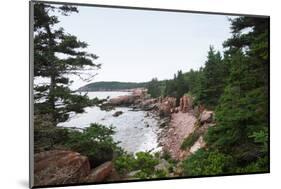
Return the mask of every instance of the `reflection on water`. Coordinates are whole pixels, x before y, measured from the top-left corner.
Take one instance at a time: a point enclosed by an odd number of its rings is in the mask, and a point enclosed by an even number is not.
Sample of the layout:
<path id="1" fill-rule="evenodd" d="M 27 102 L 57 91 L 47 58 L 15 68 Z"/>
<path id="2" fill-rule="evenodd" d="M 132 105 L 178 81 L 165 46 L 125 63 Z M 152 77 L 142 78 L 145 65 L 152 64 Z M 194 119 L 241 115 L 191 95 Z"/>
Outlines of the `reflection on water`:
<path id="1" fill-rule="evenodd" d="M 145 151 L 156 150 L 158 145 L 157 138 L 157 133 L 159 130 L 157 124 L 157 120 L 152 116 L 148 116 L 147 117 L 148 113 L 143 111 L 133 111 L 129 108 L 125 107 L 119 107 L 114 110 L 108 111 L 103 111 L 96 107 L 85 107 L 85 113 L 77 114 L 68 121 L 63 123 L 60 123 L 59 126 L 70 127 L 77 127 L 81 128 L 88 127 L 92 123 L 99 123 L 108 126 L 112 125 L 115 129 L 116 132 L 113 136 L 114 140 L 122 142 L 119 145 L 127 151 L 133 153 L 140 151 Z M 129 92 L 88 92 L 88 96 L 91 98 L 97 97 L 100 98 L 105 98 L 108 96 L 111 98 L 123 95 L 129 94 Z M 117 117 L 112 116 L 115 111 L 121 111 L 124 113 Z"/>

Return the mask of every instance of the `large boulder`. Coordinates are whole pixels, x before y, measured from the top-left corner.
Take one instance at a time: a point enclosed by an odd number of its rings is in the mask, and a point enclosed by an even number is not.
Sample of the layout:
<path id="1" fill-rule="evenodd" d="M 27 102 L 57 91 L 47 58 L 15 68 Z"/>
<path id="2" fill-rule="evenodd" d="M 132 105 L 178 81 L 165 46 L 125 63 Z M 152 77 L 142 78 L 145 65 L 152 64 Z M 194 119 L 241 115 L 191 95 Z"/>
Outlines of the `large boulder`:
<path id="1" fill-rule="evenodd" d="M 159 115 L 162 117 L 168 116 L 172 113 L 176 106 L 176 98 L 172 97 L 168 97 L 166 98 L 161 100 L 159 104 L 158 105 Z"/>
<path id="2" fill-rule="evenodd" d="M 193 101 L 192 97 L 188 95 L 189 96 L 184 95 L 181 99 L 180 97 L 180 106 L 179 104 L 180 110 L 181 112 L 185 113 L 191 110 L 193 105 Z"/>
<path id="3" fill-rule="evenodd" d="M 200 123 L 202 124 L 206 123 L 210 123 L 213 122 L 213 118 L 214 114 L 213 111 L 209 111 L 205 110 L 200 114 L 199 119 Z"/>
<path id="4" fill-rule="evenodd" d="M 141 88 L 137 88 L 132 90 L 132 95 L 136 97 L 144 98 L 145 97 L 147 93 L 147 89 Z"/>
<path id="5" fill-rule="evenodd" d="M 129 105 L 134 104 L 134 103 L 137 98 L 137 96 L 129 95 L 123 95 L 125 96 L 121 96 L 114 98 L 110 99 L 108 103 L 109 104 L 114 106 L 118 106 L 122 105 L 126 106 Z"/>
<path id="6" fill-rule="evenodd" d="M 89 182 L 87 183 L 96 182 L 101 182 L 106 181 L 104 180 L 110 176 L 113 169 L 113 163 L 110 161 L 108 161 L 93 169 L 89 175 L 82 181 L 85 182 Z"/>
<path id="7" fill-rule="evenodd" d="M 78 183 L 82 181 L 90 172 L 90 165 L 87 157 L 83 156 L 76 152 L 71 151 L 57 150 L 53 150 L 51 151 L 47 151 L 35 154 L 34 157 L 34 185 L 37 186 L 52 185 L 65 184 Z"/>
<path id="8" fill-rule="evenodd" d="M 157 171 L 164 171 L 168 173 L 169 171 L 170 163 L 165 160 L 166 159 L 161 159 L 159 163 L 160 164 L 158 164 L 153 168 Z"/>

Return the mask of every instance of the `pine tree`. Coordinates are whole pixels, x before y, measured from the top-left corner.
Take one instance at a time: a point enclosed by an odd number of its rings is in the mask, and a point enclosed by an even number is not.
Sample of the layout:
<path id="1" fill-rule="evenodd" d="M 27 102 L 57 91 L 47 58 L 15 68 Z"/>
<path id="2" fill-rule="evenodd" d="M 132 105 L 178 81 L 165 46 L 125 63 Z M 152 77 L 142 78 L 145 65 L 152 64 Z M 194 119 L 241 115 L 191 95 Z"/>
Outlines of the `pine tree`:
<path id="1" fill-rule="evenodd" d="M 76 36 L 66 33 L 63 29 L 56 26 L 59 22 L 57 14 L 60 14 L 66 16 L 73 12 L 78 12 L 76 7 L 64 5 L 62 6 L 54 6 L 44 3 L 34 3 L 34 74 L 35 78 L 44 78 L 50 80 L 44 84 L 39 84 L 34 86 L 35 113 L 42 114 L 50 114 L 53 125 L 57 125 L 57 123 L 66 121 L 69 117 L 69 112 L 82 113 L 84 107 L 89 105 L 90 103 L 89 99 L 85 96 L 78 95 L 69 89 L 71 82 L 68 77 L 69 75 L 73 74 L 81 77 L 85 70 L 92 76 L 93 70 L 99 68 L 101 65 L 94 64 L 93 61 L 98 58 L 96 55 L 83 51 L 88 45 L 84 42 L 78 40 Z"/>
<path id="2" fill-rule="evenodd" d="M 268 133 L 268 66 L 269 62 L 268 57 L 268 28 L 269 20 L 266 18 L 241 17 L 231 20 L 233 36 L 224 43 L 225 48 L 227 48 L 226 54 L 230 63 L 230 72 L 229 79 L 216 111 L 217 126 L 210 128 L 206 138 L 209 145 L 219 150 L 224 153 L 232 155 L 236 161 L 236 167 L 242 167 L 241 171 L 268 171 L 267 163 L 268 159 L 267 155 Z M 248 29 L 248 32 L 242 32 Z"/>
<path id="3" fill-rule="evenodd" d="M 161 91 L 158 80 L 156 79 L 158 78 L 153 78 L 148 84 L 147 86 L 148 92 L 151 96 L 151 97 L 156 98 L 160 96 L 161 96 Z"/>
<path id="4" fill-rule="evenodd" d="M 226 76 L 228 71 L 221 56 L 220 52 L 215 52 L 213 46 L 210 46 L 209 53 L 208 51 L 207 61 L 205 62 L 205 66 L 203 69 L 203 74 L 201 78 L 200 84 L 201 86 L 201 90 L 198 97 L 198 101 L 208 107 L 212 109 L 216 106 L 225 86 Z"/>

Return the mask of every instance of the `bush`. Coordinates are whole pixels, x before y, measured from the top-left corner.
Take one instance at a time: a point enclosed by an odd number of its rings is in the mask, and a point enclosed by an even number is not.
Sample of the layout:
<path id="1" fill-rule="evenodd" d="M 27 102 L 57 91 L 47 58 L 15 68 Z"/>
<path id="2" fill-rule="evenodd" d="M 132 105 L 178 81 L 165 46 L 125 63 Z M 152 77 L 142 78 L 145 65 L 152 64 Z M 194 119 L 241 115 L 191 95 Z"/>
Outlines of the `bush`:
<path id="1" fill-rule="evenodd" d="M 58 147 L 59 145 L 63 145 L 64 141 L 67 140 L 68 136 L 68 130 L 63 128 L 49 127 L 43 128 L 45 127 L 35 127 L 34 130 L 34 152 L 37 153 L 42 151 L 51 150 Z"/>
<path id="2" fill-rule="evenodd" d="M 123 175 L 129 172 L 134 170 L 135 165 L 133 164 L 135 164 L 135 160 L 133 156 L 134 155 L 130 155 L 126 154 L 125 155 L 119 156 L 119 157 L 115 159 L 114 164 L 117 171 L 119 173 Z"/>
<path id="3" fill-rule="evenodd" d="M 201 135 L 197 132 L 195 132 L 191 133 L 188 137 L 186 137 L 181 145 L 181 149 L 184 150 L 191 147 L 198 139 L 200 136 Z"/>
<path id="4" fill-rule="evenodd" d="M 268 157 L 266 156 L 267 157 L 260 158 L 244 167 L 236 168 L 235 172 L 238 173 L 248 173 L 263 172 L 267 172 L 269 171 L 268 162 Z"/>
<path id="5" fill-rule="evenodd" d="M 133 175 L 139 178 L 142 179 L 152 178 L 156 176 L 162 176 L 165 174 L 162 172 L 157 172 L 154 167 L 159 163 L 159 159 L 154 156 L 148 152 L 137 152 L 135 156 L 126 154 L 115 159 L 115 167 L 118 172 L 123 175 L 129 172 L 134 171 L 140 171 Z"/>
<path id="6" fill-rule="evenodd" d="M 210 152 L 203 149 L 199 149 L 194 155 L 189 156 L 184 162 L 183 160 L 183 166 L 184 174 L 187 176 L 194 176 L 213 175 L 224 174 L 228 172 L 227 167 L 231 164 L 232 160 L 232 158 L 231 157 L 216 151 L 212 151 Z"/>
<path id="7" fill-rule="evenodd" d="M 117 146 L 118 143 L 114 142 L 112 136 L 110 135 L 114 134 L 113 126 L 108 128 L 102 125 L 98 124 L 94 123 L 96 124 L 92 124 L 82 132 L 78 131 L 70 131 L 69 133 L 68 140 L 65 141 L 65 145 L 71 149 L 80 153 L 88 157 L 91 165 L 91 167 L 95 167 L 107 161 L 109 161 L 113 159 L 114 155 L 114 153 L 117 155 L 122 153 L 122 150 L 118 147 Z"/>

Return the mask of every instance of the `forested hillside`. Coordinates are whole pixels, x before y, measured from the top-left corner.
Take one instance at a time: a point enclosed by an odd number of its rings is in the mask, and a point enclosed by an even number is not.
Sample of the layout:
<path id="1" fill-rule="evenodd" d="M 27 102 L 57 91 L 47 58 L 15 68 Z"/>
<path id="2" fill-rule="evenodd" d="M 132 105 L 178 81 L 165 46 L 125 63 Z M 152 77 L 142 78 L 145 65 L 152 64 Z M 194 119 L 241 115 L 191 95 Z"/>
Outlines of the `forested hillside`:
<path id="1" fill-rule="evenodd" d="M 88 84 L 78 89 L 80 91 L 115 91 L 128 89 L 139 88 L 146 87 L 147 83 L 143 82 L 142 83 L 130 82 L 121 82 L 115 81 L 107 82 L 104 81 L 100 82 L 96 82 Z"/>
<path id="2" fill-rule="evenodd" d="M 269 116 L 268 101 L 269 62 L 268 51 L 269 20 L 265 18 L 239 17 L 231 20 L 232 37 L 226 40 L 223 45 L 226 50 L 222 53 L 217 51 L 211 46 L 206 59 L 205 66 L 196 71 L 192 70 L 185 73 L 181 71 L 174 75 L 174 79 L 165 81 L 165 85 L 164 90 L 155 91 L 155 88 L 148 90 L 159 96 L 171 96 L 176 97 L 178 102 L 180 96 L 186 93 L 193 96 L 196 104 L 215 111 L 216 126 L 210 128 L 204 138 L 207 142 L 208 147 L 189 157 L 184 163 L 188 175 L 192 175 L 213 174 L 268 171 L 268 138 Z M 217 163 L 217 167 L 212 167 Z M 157 82 L 154 78 L 153 83 Z"/>

